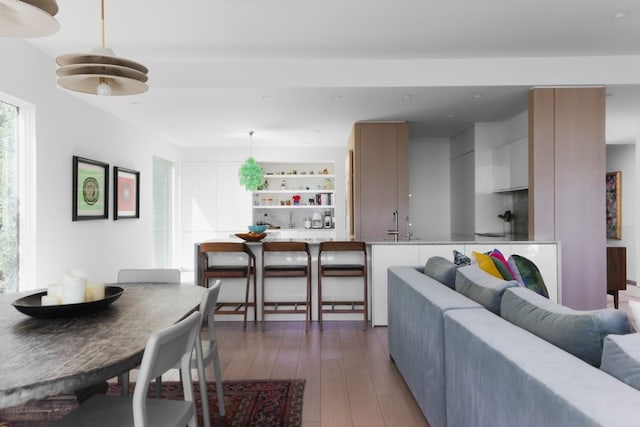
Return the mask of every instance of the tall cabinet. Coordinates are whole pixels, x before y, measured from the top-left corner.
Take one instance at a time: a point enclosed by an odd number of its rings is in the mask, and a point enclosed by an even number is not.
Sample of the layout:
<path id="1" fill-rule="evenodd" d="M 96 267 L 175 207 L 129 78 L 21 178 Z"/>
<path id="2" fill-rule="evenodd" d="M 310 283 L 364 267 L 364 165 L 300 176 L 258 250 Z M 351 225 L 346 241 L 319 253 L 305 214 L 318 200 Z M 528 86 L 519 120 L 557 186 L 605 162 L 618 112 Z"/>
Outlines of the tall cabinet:
<path id="1" fill-rule="evenodd" d="M 392 240 L 393 236 L 388 230 L 395 229 L 394 212 L 397 212 L 398 236 L 400 240 L 406 239 L 408 226 L 409 204 L 409 176 L 408 172 L 409 154 L 409 137 L 408 122 L 368 122 L 354 124 L 349 140 L 350 181 L 348 185 L 349 203 L 350 237 L 356 240 Z"/>

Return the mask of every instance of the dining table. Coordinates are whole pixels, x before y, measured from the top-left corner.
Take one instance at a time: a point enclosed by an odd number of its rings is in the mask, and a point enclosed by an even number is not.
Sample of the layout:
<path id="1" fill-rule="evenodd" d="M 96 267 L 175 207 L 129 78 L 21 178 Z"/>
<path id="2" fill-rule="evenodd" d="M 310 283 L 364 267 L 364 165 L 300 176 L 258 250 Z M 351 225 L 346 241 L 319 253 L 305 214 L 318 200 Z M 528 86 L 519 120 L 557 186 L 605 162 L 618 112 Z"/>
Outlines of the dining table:
<path id="1" fill-rule="evenodd" d="M 37 318 L 19 312 L 12 304 L 16 299 L 35 292 L 0 294 L 0 408 L 16 406 L 31 400 L 44 398 L 63 393 L 71 393 L 93 385 L 102 383 L 139 366 L 147 342 L 151 334 L 170 326 L 197 310 L 205 288 L 191 284 L 131 283 L 118 285 L 125 290 L 117 300 L 100 310 L 69 318 Z"/>

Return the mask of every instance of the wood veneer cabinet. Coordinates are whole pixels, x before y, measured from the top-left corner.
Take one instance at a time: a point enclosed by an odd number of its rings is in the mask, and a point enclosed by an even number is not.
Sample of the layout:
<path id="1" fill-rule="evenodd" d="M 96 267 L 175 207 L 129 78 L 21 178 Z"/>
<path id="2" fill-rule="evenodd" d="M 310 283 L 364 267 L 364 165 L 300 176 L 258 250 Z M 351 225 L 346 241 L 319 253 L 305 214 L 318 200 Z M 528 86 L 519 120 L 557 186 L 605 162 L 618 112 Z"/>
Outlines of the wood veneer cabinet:
<path id="1" fill-rule="evenodd" d="M 409 213 L 409 175 L 408 171 L 409 153 L 409 137 L 408 122 L 370 122 L 354 124 L 349 140 L 350 180 L 348 187 L 349 197 L 350 237 L 356 240 L 369 240 L 394 239 L 387 231 L 395 227 L 393 215 L 394 211 L 398 211 L 399 239 L 405 239 L 407 232 L 407 220 Z"/>
<path id="2" fill-rule="evenodd" d="M 604 257 L 606 241 L 605 183 L 605 87 L 562 87 L 558 88 L 533 88 L 529 95 L 529 240 L 549 240 L 561 242 L 562 304 L 573 308 L 586 310 L 606 307 L 606 261 Z"/>

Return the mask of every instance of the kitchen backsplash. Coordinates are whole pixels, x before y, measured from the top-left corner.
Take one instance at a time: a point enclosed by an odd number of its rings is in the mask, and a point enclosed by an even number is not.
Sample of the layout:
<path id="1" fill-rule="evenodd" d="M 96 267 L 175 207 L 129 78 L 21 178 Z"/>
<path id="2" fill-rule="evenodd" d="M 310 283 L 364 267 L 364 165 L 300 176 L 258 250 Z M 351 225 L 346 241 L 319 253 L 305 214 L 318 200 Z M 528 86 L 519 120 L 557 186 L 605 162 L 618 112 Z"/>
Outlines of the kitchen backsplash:
<path id="1" fill-rule="evenodd" d="M 513 215 L 513 234 L 520 235 L 528 235 L 528 190 L 524 189 L 525 190 L 512 191 L 512 197 L 513 207 L 512 211 Z"/>

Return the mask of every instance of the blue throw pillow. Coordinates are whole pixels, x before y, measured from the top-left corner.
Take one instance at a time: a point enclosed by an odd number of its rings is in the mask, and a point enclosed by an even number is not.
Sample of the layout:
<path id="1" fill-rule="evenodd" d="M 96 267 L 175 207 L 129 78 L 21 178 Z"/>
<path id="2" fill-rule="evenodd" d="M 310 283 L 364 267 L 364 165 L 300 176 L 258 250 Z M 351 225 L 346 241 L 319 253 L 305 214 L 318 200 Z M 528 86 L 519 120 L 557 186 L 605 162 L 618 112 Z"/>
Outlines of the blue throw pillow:
<path id="1" fill-rule="evenodd" d="M 424 274 L 444 284 L 453 290 L 455 287 L 456 272 L 459 267 L 460 266 L 455 264 L 443 257 L 437 256 L 433 256 L 428 259 L 425 266 Z"/>
<path id="2" fill-rule="evenodd" d="M 549 300 L 534 292 L 520 287 L 514 287 L 506 290 L 502 298 L 500 310 L 501 317 L 566 351 L 594 366 L 599 368 L 601 362 L 603 342 L 606 336 L 610 334 L 627 334 L 631 331 L 627 314 L 621 310 L 612 309 L 590 310 L 575 310 L 561 305 Z"/>

